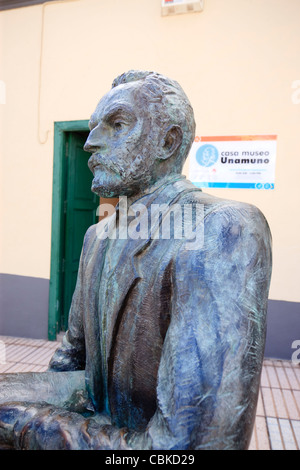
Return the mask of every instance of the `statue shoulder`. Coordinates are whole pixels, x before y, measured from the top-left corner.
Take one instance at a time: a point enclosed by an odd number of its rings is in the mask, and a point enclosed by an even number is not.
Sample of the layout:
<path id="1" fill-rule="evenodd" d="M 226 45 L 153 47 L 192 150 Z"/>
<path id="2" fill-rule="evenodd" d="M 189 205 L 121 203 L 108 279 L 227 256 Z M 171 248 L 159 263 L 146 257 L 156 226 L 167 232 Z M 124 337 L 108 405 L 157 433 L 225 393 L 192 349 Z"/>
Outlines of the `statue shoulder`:
<path id="1" fill-rule="evenodd" d="M 206 193 L 199 192 L 194 194 L 198 204 L 203 204 L 204 217 L 206 225 L 212 225 L 216 224 L 218 220 L 223 225 L 237 224 L 242 227 L 250 226 L 254 229 L 256 228 L 260 230 L 264 228 L 269 230 L 268 222 L 260 209 L 256 206 L 252 204 L 233 200 L 220 198 Z"/>
<path id="2" fill-rule="evenodd" d="M 198 238 L 199 242 L 192 243 L 188 241 L 183 248 L 194 252 L 212 249 L 217 250 L 221 252 L 224 247 L 230 245 L 232 249 L 236 247 L 240 250 L 250 242 L 254 242 L 259 246 L 264 245 L 271 246 L 271 232 L 267 221 L 264 215 L 260 209 L 254 205 L 247 203 L 226 199 L 219 198 L 199 191 L 194 191 L 190 196 L 188 201 L 194 205 L 199 203 L 199 214 L 202 214 L 196 220 L 196 230 L 198 230 Z"/>

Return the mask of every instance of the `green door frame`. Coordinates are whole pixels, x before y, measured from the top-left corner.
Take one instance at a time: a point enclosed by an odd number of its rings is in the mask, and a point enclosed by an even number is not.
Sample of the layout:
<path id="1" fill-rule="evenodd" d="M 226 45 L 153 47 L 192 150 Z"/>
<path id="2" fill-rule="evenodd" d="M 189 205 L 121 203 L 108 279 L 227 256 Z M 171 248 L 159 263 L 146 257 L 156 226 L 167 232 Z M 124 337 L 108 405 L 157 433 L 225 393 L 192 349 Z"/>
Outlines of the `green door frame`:
<path id="1" fill-rule="evenodd" d="M 63 271 L 61 265 L 62 255 L 62 251 L 64 224 L 64 186 L 66 142 L 67 132 L 76 131 L 88 131 L 88 120 L 78 120 L 74 121 L 63 121 L 54 123 L 54 149 L 53 172 L 52 218 L 51 239 L 51 259 L 50 276 L 49 299 L 48 332 L 48 336 L 49 340 L 56 340 L 56 336 L 58 332 L 62 305 L 60 305 L 61 301 L 61 294 L 60 289 Z"/>

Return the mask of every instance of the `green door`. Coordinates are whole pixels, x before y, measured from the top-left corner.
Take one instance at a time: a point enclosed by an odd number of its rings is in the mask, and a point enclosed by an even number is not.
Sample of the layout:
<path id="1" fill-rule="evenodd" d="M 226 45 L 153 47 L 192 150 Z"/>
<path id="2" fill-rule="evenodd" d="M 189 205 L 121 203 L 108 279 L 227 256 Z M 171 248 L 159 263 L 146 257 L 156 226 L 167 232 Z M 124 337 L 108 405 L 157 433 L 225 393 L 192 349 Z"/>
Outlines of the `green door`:
<path id="1" fill-rule="evenodd" d="M 64 207 L 65 217 L 64 246 L 63 263 L 63 279 L 62 300 L 63 306 L 61 314 L 61 329 L 66 331 L 68 322 L 68 315 L 73 293 L 75 288 L 79 262 L 84 236 L 86 231 L 92 224 L 96 223 L 96 211 L 99 204 L 99 199 L 95 194 L 91 192 L 91 185 L 93 176 L 87 165 L 90 154 L 83 150 L 83 146 L 86 140 L 88 133 L 84 132 L 70 132 L 67 137 L 66 146 L 66 183 Z"/>

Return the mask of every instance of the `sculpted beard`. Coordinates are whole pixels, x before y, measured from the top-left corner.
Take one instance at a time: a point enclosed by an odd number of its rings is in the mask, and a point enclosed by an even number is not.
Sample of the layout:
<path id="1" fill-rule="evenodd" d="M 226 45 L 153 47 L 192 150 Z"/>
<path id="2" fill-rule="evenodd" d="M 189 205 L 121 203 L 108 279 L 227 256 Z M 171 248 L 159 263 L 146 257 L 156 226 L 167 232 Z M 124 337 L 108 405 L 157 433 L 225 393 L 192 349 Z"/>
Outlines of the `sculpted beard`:
<path id="1" fill-rule="evenodd" d="M 135 158 L 122 159 L 122 166 L 119 161 L 113 162 L 110 160 L 104 160 L 102 156 L 96 153 L 91 156 L 88 162 L 88 165 L 94 176 L 91 187 L 92 191 L 100 196 L 109 198 L 123 195 L 129 197 L 137 193 L 148 186 L 151 181 L 151 169 L 154 162 L 150 151 L 150 156 L 147 148 L 143 148 L 141 152 L 137 152 Z"/>

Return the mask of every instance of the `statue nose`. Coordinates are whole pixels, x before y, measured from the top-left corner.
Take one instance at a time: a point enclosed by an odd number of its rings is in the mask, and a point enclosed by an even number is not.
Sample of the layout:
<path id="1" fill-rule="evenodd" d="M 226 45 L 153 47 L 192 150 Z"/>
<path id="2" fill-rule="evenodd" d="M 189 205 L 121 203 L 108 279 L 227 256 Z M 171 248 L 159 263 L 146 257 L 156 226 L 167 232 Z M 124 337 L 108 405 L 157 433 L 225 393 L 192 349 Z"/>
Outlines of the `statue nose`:
<path id="1" fill-rule="evenodd" d="M 98 134 L 97 135 L 93 129 L 89 134 L 89 135 L 83 147 L 83 149 L 87 152 L 93 152 L 100 149 L 101 148 L 103 148 L 103 145 L 102 140 Z"/>
<path id="2" fill-rule="evenodd" d="M 84 151 L 89 152 L 93 152 L 95 149 L 96 148 L 95 141 L 90 138 L 90 134 L 91 135 L 90 133 L 83 147 Z"/>

